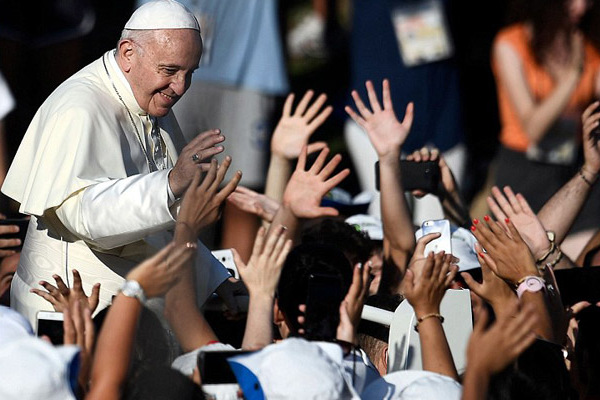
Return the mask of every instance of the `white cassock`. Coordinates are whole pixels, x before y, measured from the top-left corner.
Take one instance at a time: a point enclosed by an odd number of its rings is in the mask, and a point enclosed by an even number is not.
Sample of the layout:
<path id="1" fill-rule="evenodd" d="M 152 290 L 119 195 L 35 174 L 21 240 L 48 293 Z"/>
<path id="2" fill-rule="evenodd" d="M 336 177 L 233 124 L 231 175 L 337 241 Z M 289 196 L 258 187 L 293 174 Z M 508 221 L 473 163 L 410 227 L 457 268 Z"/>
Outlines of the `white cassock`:
<path id="1" fill-rule="evenodd" d="M 20 203 L 20 213 L 32 215 L 18 268 L 11 287 L 11 306 L 24 315 L 34 324 L 36 311 L 53 309 L 49 303 L 28 291 L 44 280 L 53 283 L 52 275 L 57 274 L 71 286 L 73 268 L 80 272 L 85 290 L 89 293 L 94 282 L 101 282 L 100 310 L 108 305 L 123 283 L 125 274 L 133 267 L 171 241 L 179 202 L 174 199 L 168 185 L 168 174 L 185 142 L 172 112 L 159 120 L 164 169 L 157 170 L 149 137 L 152 126 L 149 116 L 140 108 L 125 77 L 117 65 L 113 51 L 109 51 L 60 85 L 48 98 L 37 112 L 22 141 L 2 187 L 3 193 Z M 195 262 L 198 303 L 202 304 L 207 298 L 230 274 L 200 242 Z"/>

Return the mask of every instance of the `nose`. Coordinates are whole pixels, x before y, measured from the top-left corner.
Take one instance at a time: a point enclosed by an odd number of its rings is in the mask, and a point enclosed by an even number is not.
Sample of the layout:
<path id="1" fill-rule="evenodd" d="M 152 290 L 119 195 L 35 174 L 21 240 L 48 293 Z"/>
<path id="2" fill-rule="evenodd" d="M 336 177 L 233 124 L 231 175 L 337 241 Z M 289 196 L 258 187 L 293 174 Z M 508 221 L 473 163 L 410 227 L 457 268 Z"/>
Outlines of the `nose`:
<path id="1" fill-rule="evenodd" d="M 174 75 L 169 86 L 174 92 L 177 96 L 182 96 L 185 92 L 189 86 L 188 81 L 185 74 L 181 73 L 179 73 Z"/>

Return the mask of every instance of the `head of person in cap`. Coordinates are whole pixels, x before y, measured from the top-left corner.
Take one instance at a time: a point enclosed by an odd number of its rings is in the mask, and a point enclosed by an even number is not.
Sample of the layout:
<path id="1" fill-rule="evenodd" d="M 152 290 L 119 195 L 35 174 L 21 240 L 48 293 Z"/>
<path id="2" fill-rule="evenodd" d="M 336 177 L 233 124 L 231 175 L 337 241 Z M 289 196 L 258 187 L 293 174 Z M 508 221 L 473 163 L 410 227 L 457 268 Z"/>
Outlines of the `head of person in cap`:
<path id="1" fill-rule="evenodd" d="M 198 21 L 190 11 L 178 2 L 171 0 L 159 0 L 144 4 L 136 10 L 126 24 L 117 46 L 117 61 L 130 85 L 136 100 L 141 108 L 149 114 L 156 117 L 164 117 L 190 86 L 192 74 L 198 67 L 202 51 L 202 43 Z"/>

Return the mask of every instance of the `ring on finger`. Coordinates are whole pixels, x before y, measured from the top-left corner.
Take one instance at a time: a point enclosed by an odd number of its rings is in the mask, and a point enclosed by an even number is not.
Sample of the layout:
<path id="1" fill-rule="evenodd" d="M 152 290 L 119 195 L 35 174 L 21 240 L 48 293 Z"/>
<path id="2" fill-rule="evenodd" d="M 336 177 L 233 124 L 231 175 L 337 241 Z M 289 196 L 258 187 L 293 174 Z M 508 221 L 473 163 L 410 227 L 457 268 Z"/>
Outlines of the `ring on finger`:
<path id="1" fill-rule="evenodd" d="M 192 155 L 191 158 L 193 162 L 199 162 L 200 160 L 200 158 L 198 154 L 196 153 Z"/>

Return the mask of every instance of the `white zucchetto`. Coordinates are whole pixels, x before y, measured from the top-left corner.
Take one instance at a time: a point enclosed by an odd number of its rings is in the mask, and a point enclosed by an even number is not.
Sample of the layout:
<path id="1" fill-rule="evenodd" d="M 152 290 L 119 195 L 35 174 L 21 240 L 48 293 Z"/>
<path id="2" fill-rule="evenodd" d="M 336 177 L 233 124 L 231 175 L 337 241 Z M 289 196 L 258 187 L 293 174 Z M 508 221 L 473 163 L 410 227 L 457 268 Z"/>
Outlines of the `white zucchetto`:
<path id="1" fill-rule="evenodd" d="M 136 9 L 126 24 L 124 28 L 131 30 L 148 30 L 171 29 L 193 29 L 200 32 L 200 27 L 195 15 L 183 5 L 176 1 L 172 0 L 159 0 L 146 3 Z"/>

